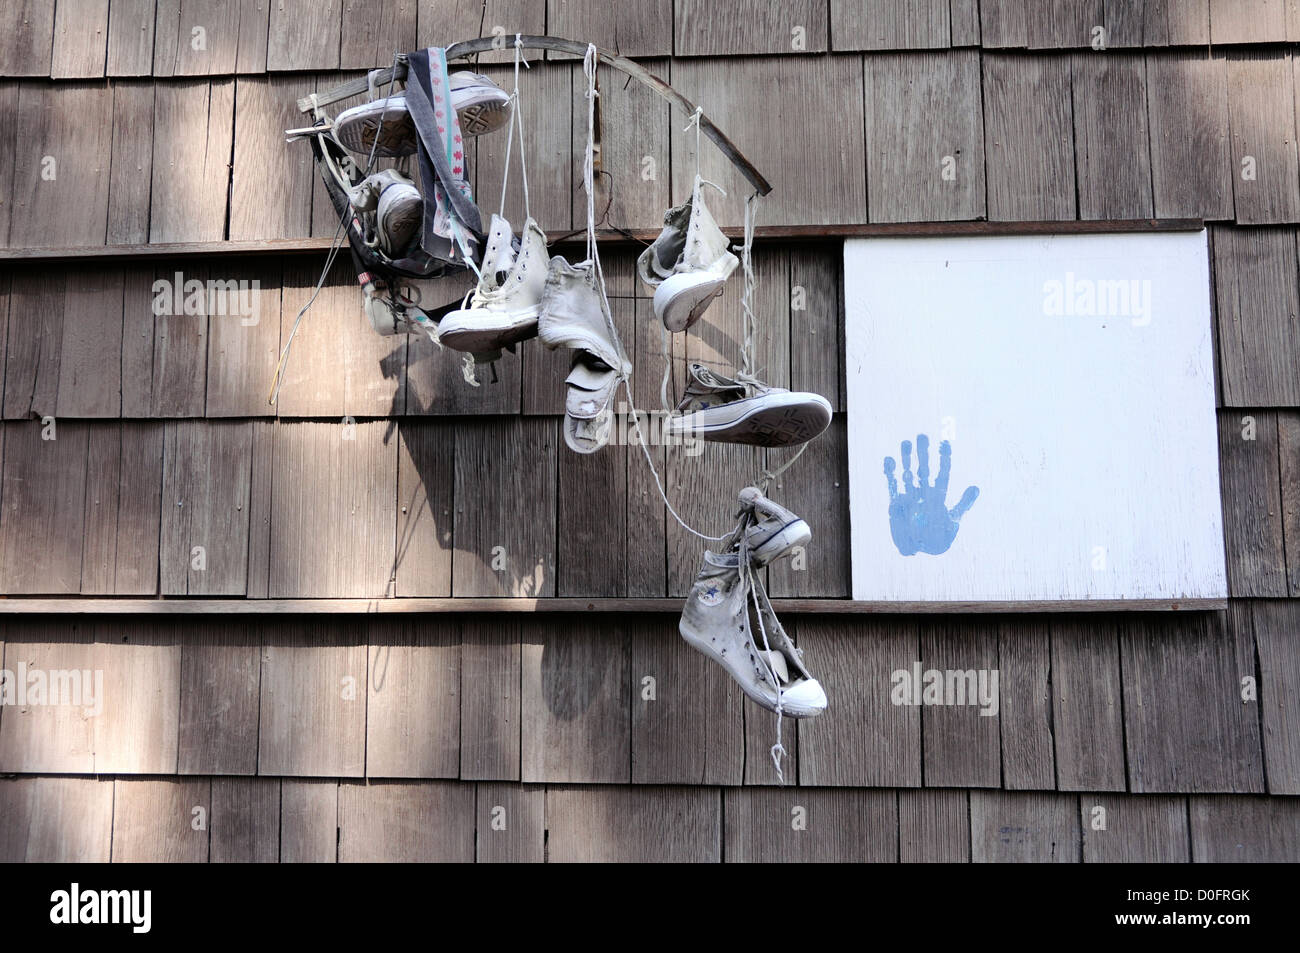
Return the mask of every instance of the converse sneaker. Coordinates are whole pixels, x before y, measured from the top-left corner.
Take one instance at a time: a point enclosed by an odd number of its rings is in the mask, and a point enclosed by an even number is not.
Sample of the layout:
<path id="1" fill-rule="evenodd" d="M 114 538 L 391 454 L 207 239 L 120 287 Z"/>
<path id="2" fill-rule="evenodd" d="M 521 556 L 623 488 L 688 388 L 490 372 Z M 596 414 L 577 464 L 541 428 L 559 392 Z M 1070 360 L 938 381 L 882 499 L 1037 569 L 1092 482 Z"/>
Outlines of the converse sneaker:
<path id="1" fill-rule="evenodd" d="M 612 399 L 621 378 L 617 371 L 588 351 L 575 350 L 570 373 L 566 379 L 567 390 L 565 410 L 564 437 L 567 446 L 578 453 L 590 454 L 605 446 L 609 439 L 613 416 Z"/>
<path id="2" fill-rule="evenodd" d="M 723 666 L 745 694 L 766 709 L 776 711 L 779 705 L 783 713 L 797 718 L 814 717 L 826 709 L 826 697 L 819 683 L 809 675 L 799 654 L 777 622 L 764 592 L 759 597 L 760 613 L 752 612 L 751 590 L 740 570 L 739 555 L 705 552 L 697 580 L 687 598 L 678 628 L 686 643 Z M 762 635 L 755 624 L 759 616 L 766 631 L 769 650 L 765 649 Z"/>
<path id="3" fill-rule="evenodd" d="M 547 282 L 545 234 L 531 217 L 525 221 L 516 251 L 514 237 L 509 223 L 499 215 L 493 215 L 482 264 L 480 281 L 470 296 L 469 307 L 450 313 L 440 322 L 438 338 L 441 343 L 456 350 L 480 353 L 496 351 L 537 335 L 543 289 Z"/>
<path id="4" fill-rule="evenodd" d="M 705 440 L 771 447 L 797 445 L 815 437 L 829 426 L 832 411 L 829 402 L 819 395 L 771 387 L 757 381 L 732 379 L 716 373 L 697 363 L 693 363 L 684 396 L 677 409 L 678 413 L 666 421 L 666 432 L 686 436 L 696 436 Z"/>
<path id="5" fill-rule="evenodd" d="M 747 487 L 740 492 L 739 497 L 741 503 L 755 512 L 755 518 L 744 530 L 744 545 L 752 564 L 761 567 L 790 554 L 794 548 L 805 545 L 811 540 L 812 532 L 806 521 L 767 498 L 755 487 Z"/>
<path id="6" fill-rule="evenodd" d="M 394 170 L 388 169 L 371 175 L 349 191 L 349 200 L 354 210 L 361 214 L 380 249 L 391 258 L 398 257 L 410 242 L 422 223 L 424 206 L 422 196 L 409 178 Z"/>
<path id="7" fill-rule="evenodd" d="M 376 156 L 390 157 L 416 154 L 417 133 L 403 93 L 397 93 L 387 97 L 358 105 L 345 110 L 335 119 L 333 127 L 336 138 L 348 149 L 359 154 L 369 156 L 374 146 Z M 510 117 L 510 96 L 486 77 L 466 70 L 450 74 L 451 100 L 464 136 L 471 137 L 491 132 L 501 127 Z M 379 145 L 375 146 L 375 135 L 379 135 Z"/>
<path id="8" fill-rule="evenodd" d="M 655 314 L 670 332 L 684 331 L 698 320 L 715 297 L 721 294 L 726 280 L 740 263 L 728 250 L 728 242 L 705 205 L 698 179 L 692 198 L 682 205 L 669 210 L 665 215 L 663 232 L 638 258 L 638 272 L 643 281 L 656 288 L 653 303 Z"/>

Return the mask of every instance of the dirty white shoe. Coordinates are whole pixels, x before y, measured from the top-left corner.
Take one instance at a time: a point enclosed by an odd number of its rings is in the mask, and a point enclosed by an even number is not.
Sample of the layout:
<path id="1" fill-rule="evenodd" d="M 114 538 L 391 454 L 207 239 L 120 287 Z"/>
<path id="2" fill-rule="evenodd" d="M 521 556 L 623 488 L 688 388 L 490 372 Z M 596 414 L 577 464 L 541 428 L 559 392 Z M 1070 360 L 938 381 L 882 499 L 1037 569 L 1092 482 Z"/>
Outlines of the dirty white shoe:
<path id="1" fill-rule="evenodd" d="M 422 223 L 424 207 L 422 196 L 411 180 L 396 170 L 386 169 L 371 175 L 349 190 L 349 200 L 353 210 L 359 214 L 365 222 L 369 243 L 378 245 L 389 258 L 399 257 L 415 235 Z"/>
<path id="2" fill-rule="evenodd" d="M 830 424 L 832 411 L 829 402 L 819 395 L 770 387 L 758 381 L 733 379 L 714 372 L 701 364 L 692 363 L 684 397 L 677 408 L 678 413 L 665 422 L 667 433 L 698 437 L 705 440 L 771 447 L 795 445 L 806 442 L 820 434 Z"/>
<path id="3" fill-rule="evenodd" d="M 643 281 L 656 288 L 653 303 L 655 314 L 670 332 L 685 331 L 700 318 L 714 298 L 721 294 L 726 280 L 740 263 L 728 250 L 729 243 L 704 203 L 701 184 L 698 178 L 691 199 L 665 213 L 663 232 L 638 258 L 638 272 Z"/>
<path id="4" fill-rule="evenodd" d="M 449 313 L 439 324 L 438 341 L 455 350 L 479 353 L 496 351 L 537 335 L 543 290 L 547 280 L 547 254 L 545 234 L 531 217 L 525 221 L 516 252 L 511 225 L 499 215 L 493 215 L 483 258 L 480 281 L 469 297 L 468 307 Z"/>
<path id="5" fill-rule="evenodd" d="M 812 538 L 811 528 L 805 520 L 767 498 L 755 487 L 745 487 L 739 494 L 740 503 L 754 510 L 756 518 L 746 529 L 744 544 L 753 565 L 761 567 L 788 555 L 797 547 L 806 545 Z"/>
<path id="6" fill-rule="evenodd" d="M 697 580 L 687 598 L 679 624 L 679 631 L 688 644 L 723 666 L 745 694 L 767 710 L 776 711 L 779 706 L 783 713 L 797 718 L 815 717 L 827 708 L 826 694 L 804 666 L 800 654 L 782 629 L 761 586 L 755 592 L 761 609 L 754 613 L 750 589 L 739 567 L 739 555 L 705 552 Z M 757 623 L 761 617 L 771 654 L 764 650 L 763 637 Z"/>
<path id="7" fill-rule="evenodd" d="M 621 378 L 617 371 L 588 351 L 575 350 L 570 374 L 566 379 L 567 390 L 565 407 L 564 436 L 566 445 L 576 452 L 586 454 L 594 453 L 608 443 L 613 418 L 612 399 Z"/>
<path id="8" fill-rule="evenodd" d="M 333 132 L 339 142 L 354 153 L 369 156 L 377 135 L 380 142 L 373 153 L 377 156 L 388 157 L 412 155 L 417 152 L 417 133 L 403 91 L 390 96 L 357 105 L 341 112 L 334 121 Z M 466 70 L 449 74 L 452 107 L 456 110 L 463 136 L 471 137 L 494 131 L 506 123 L 510 115 L 510 96 L 487 77 Z"/>

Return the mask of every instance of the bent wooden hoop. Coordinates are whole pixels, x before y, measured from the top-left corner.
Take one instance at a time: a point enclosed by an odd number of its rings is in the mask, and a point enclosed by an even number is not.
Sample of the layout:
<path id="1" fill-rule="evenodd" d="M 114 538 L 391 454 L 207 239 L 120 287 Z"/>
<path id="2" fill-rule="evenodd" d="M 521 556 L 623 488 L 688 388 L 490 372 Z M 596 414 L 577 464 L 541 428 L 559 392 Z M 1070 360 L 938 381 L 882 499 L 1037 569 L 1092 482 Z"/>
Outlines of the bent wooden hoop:
<path id="1" fill-rule="evenodd" d="M 631 60 L 598 47 L 597 53 L 600 60 L 653 90 L 670 103 L 689 115 L 695 112 L 696 106 L 665 82 Z M 767 195 L 773 188 L 768 182 L 730 140 L 707 116 L 701 114 L 700 129 L 739 170 L 760 195 Z M 522 35 L 521 44 L 524 49 L 564 52 L 580 57 L 585 55 L 589 44 L 558 37 Z M 364 93 L 370 88 L 366 77 L 361 77 L 316 95 L 314 103 L 323 106 Z M 448 60 L 458 59 L 500 48 L 500 41 L 493 37 L 483 37 L 453 44 L 445 49 Z M 375 81 L 378 87 L 395 79 L 402 80 L 406 75 L 405 56 L 399 56 L 397 66 L 379 70 Z M 312 112 L 314 106 L 312 96 L 298 98 L 297 105 L 302 113 Z"/>

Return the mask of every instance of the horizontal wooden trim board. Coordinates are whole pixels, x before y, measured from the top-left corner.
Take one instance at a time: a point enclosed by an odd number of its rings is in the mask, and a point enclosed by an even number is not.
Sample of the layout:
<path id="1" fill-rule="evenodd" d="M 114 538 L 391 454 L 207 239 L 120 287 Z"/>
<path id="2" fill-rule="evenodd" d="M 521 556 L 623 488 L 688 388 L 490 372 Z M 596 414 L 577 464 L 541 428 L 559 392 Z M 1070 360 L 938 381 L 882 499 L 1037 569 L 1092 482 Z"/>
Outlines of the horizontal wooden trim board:
<path id="1" fill-rule="evenodd" d="M 333 613 L 337 614 L 448 613 L 680 613 L 684 601 L 680 598 L 471 598 L 312 599 L 170 598 L 150 599 L 65 597 L 61 598 L 0 598 L 0 615 L 37 614 L 105 614 L 260 615 Z M 1031 601 L 875 602 L 834 599 L 773 599 L 773 606 L 778 612 L 794 614 L 913 614 L 1152 611 L 1206 611 L 1227 609 L 1227 599 L 1155 599 L 1035 602 Z"/>
<path id="2" fill-rule="evenodd" d="M 1129 232 L 1197 231 L 1205 226 L 1201 218 L 1016 222 L 990 221 L 756 226 L 755 241 L 792 243 L 875 237 L 935 237 L 1075 234 Z M 317 237 L 258 241 L 222 241 L 46 248 L 0 248 L 0 263 L 9 262 L 93 260 L 97 262 L 187 258 L 192 257 L 315 254 L 329 250 L 333 238 Z M 626 230 L 598 229 L 597 238 L 602 245 L 614 247 L 649 243 L 659 236 L 658 230 Z M 548 243 L 557 246 L 583 242 L 582 231 L 549 232 Z M 729 226 L 722 231 L 733 240 L 743 240 L 743 229 Z"/>

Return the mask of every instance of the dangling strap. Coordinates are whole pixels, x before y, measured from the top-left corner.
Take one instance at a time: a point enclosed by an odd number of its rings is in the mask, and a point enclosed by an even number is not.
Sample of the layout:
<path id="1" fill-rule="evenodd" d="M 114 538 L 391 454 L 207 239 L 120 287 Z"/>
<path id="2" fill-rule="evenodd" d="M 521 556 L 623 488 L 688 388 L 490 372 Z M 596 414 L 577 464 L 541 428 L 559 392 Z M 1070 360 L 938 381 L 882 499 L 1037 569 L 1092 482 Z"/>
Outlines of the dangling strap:
<path id="1" fill-rule="evenodd" d="M 531 69 L 523 54 L 522 34 L 515 34 L 514 87 L 510 97 L 511 112 L 499 209 L 499 214 L 504 217 L 505 202 L 511 162 L 512 149 L 517 121 L 518 129 L 519 149 L 526 219 L 531 217 L 530 211 L 525 149 L 519 85 L 520 67 L 521 63 L 526 68 Z"/>

